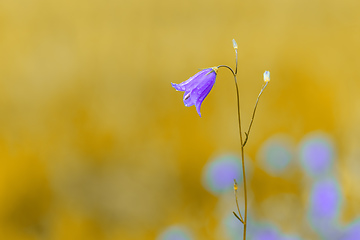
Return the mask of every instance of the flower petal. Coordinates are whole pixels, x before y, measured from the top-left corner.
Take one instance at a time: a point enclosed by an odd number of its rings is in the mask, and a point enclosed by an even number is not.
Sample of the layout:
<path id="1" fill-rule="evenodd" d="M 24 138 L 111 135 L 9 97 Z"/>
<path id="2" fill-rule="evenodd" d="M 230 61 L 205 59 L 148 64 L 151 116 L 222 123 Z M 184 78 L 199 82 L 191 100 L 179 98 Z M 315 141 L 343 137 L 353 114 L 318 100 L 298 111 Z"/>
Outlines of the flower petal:
<path id="1" fill-rule="evenodd" d="M 191 91 L 187 91 L 184 93 L 183 102 L 184 100 L 184 105 L 187 107 L 193 106 L 195 103 L 191 97 Z"/>
<path id="2" fill-rule="evenodd" d="M 211 90 L 215 82 L 218 68 L 216 67 L 204 69 L 193 76 L 187 80 L 179 84 L 171 83 L 174 88 L 178 91 L 184 91 L 183 101 L 185 106 L 189 107 L 195 105 L 197 112 L 201 118 L 200 108 L 202 103 Z"/>
<path id="3" fill-rule="evenodd" d="M 211 72 L 205 77 L 207 78 L 202 79 L 202 80 L 197 86 L 193 88 L 191 94 L 191 98 L 192 98 L 196 101 L 202 96 L 205 89 L 210 85 L 214 85 L 216 77 L 216 73 L 215 72 Z"/>
<path id="4" fill-rule="evenodd" d="M 198 113 L 201 118 L 201 113 L 200 111 L 201 105 L 204 100 L 207 96 L 211 90 L 215 82 L 215 78 L 214 77 L 213 81 L 209 81 L 207 85 L 206 85 L 198 91 L 201 92 L 195 102 L 195 106 Z"/>
<path id="5" fill-rule="evenodd" d="M 214 72 L 210 72 L 210 73 L 206 75 L 198 85 L 191 90 L 190 95 L 187 90 L 184 96 L 184 102 L 185 106 L 191 106 L 195 104 L 198 113 L 201 118 L 201 115 L 200 110 L 201 104 L 212 88 L 215 82 L 216 77 L 216 73 Z"/>
<path id="6" fill-rule="evenodd" d="M 193 76 L 191 77 L 187 80 L 179 84 L 171 83 L 174 88 L 178 91 L 185 91 L 189 89 L 189 90 L 191 89 L 202 81 L 203 77 L 211 71 L 213 70 L 210 68 L 206 68 L 208 69 L 204 69 Z"/>

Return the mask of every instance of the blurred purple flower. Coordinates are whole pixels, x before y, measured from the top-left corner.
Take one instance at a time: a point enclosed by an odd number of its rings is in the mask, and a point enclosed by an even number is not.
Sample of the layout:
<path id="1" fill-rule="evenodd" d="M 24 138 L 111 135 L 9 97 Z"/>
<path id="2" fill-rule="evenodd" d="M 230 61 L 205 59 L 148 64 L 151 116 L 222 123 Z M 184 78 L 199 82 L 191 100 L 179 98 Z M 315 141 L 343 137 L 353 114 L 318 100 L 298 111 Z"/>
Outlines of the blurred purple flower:
<path id="1" fill-rule="evenodd" d="M 211 90 L 215 82 L 216 77 L 218 68 L 216 67 L 204 69 L 180 84 L 171 83 L 174 88 L 178 91 L 185 91 L 183 99 L 185 107 L 189 107 L 195 105 L 197 112 L 201 118 L 200 108 L 202 103 Z"/>

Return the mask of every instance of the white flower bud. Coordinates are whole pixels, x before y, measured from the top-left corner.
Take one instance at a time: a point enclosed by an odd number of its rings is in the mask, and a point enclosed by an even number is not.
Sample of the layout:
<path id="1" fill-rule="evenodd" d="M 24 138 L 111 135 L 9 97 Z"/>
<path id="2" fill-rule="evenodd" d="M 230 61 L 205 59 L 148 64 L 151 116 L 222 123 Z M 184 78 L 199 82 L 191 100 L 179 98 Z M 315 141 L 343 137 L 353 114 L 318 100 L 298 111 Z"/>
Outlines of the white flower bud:
<path id="1" fill-rule="evenodd" d="M 236 51 L 238 48 L 238 47 L 236 42 L 233 38 L 232 43 L 233 41 L 233 47 Z"/>
<path id="2" fill-rule="evenodd" d="M 264 82 L 269 82 L 270 80 L 270 72 L 269 71 L 265 71 L 263 75 L 264 77 Z"/>

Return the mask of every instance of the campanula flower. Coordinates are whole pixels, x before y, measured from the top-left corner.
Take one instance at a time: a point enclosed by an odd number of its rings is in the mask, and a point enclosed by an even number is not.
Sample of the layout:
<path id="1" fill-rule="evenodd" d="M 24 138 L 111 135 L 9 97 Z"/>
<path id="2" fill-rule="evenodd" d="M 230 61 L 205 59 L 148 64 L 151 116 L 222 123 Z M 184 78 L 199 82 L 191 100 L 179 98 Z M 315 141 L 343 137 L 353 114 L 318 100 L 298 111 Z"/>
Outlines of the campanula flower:
<path id="1" fill-rule="evenodd" d="M 174 88 L 178 91 L 185 91 L 183 99 L 185 107 L 189 107 L 195 105 L 197 112 L 201 118 L 200 108 L 202 103 L 211 90 L 215 82 L 217 74 L 218 69 L 219 68 L 215 67 L 204 69 L 180 84 L 171 83 Z"/>

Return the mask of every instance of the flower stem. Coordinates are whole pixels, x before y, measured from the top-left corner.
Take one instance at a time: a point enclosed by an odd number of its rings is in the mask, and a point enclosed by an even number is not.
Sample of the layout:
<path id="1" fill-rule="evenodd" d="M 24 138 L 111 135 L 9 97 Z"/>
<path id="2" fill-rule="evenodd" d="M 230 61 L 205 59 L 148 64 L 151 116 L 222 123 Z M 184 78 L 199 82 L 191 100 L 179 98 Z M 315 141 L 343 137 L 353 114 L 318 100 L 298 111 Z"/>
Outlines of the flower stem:
<path id="1" fill-rule="evenodd" d="M 239 215 L 238 217 L 237 214 L 234 212 L 233 212 L 236 217 L 244 224 L 244 223 L 239 207 L 237 196 L 237 192 L 238 186 L 235 178 L 234 181 L 234 195 L 237 208 Z"/>
<path id="2" fill-rule="evenodd" d="M 267 81 L 262 88 L 257 98 L 253 112 L 252 117 L 250 122 L 249 127 L 247 132 L 245 132 L 246 137 L 244 143 L 243 142 L 243 147 L 244 147 L 248 140 L 249 135 L 251 128 L 255 115 L 255 114 L 259 100 L 262 93 L 266 87 L 268 83 Z"/>
<path id="3" fill-rule="evenodd" d="M 237 80 L 236 76 L 237 72 L 234 72 L 232 68 L 226 65 L 221 65 L 217 68 L 223 67 L 227 68 L 232 72 L 234 79 L 236 91 L 237 101 L 237 105 L 238 125 L 240 139 L 241 153 L 242 167 L 243 175 L 244 191 L 245 211 L 244 218 L 242 222 L 244 227 L 243 236 L 243 240 L 246 240 L 246 236 L 247 218 L 247 194 L 246 181 L 244 157 L 244 147 L 242 135 L 241 124 L 240 104 L 240 98 Z M 237 50 L 236 52 L 236 65 L 237 63 Z M 236 71 L 237 71 L 237 65 L 236 67 Z"/>
<path id="4" fill-rule="evenodd" d="M 244 153 L 244 146 L 242 137 L 241 124 L 240 105 L 240 98 L 239 94 L 238 85 L 236 77 L 236 73 L 234 76 L 237 96 L 238 122 L 239 128 L 239 132 L 241 148 L 241 154 L 242 166 L 243 174 L 244 192 L 245 210 L 244 219 L 243 226 L 244 224 L 243 239 L 244 240 L 246 239 L 247 215 L 247 197 L 246 178 L 245 172 Z"/>
<path id="5" fill-rule="evenodd" d="M 264 75 L 264 79 L 265 83 L 260 92 L 257 98 L 253 112 L 252 116 L 247 132 L 245 132 L 245 140 L 243 141 L 241 126 L 240 102 L 240 98 L 238 84 L 237 80 L 238 64 L 238 53 L 237 51 L 238 47 L 236 42 L 233 38 L 233 47 L 235 51 L 236 56 L 235 61 L 236 66 L 235 71 L 230 67 L 226 65 L 221 65 L 216 68 L 224 67 L 227 68 L 232 72 L 234 79 L 236 89 L 237 103 L 238 127 L 240 139 L 241 154 L 242 168 L 243 175 L 244 193 L 244 197 L 245 213 L 243 219 L 239 208 L 237 197 L 237 191 L 238 187 L 235 179 L 234 180 L 234 192 L 236 203 L 237 208 L 239 216 L 234 212 L 233 213 L 244 226 L 243 235 L 243 240 L 246 240 L 247 216 L 247 189 L 246 184 L 245 165 L 244 152 L 244 148 L 247 142 L 253 122 L 259 100 L 270 79 L 270 71 L 265 71 Z"/>

